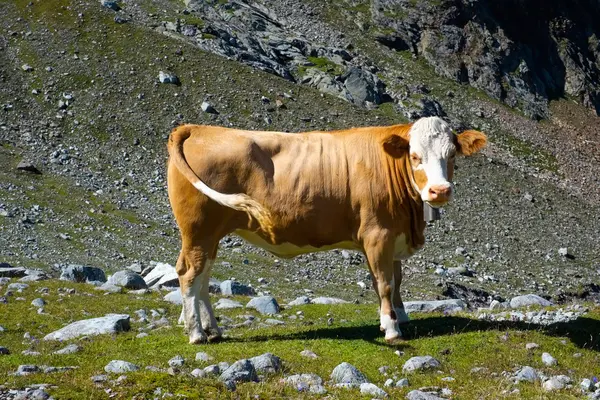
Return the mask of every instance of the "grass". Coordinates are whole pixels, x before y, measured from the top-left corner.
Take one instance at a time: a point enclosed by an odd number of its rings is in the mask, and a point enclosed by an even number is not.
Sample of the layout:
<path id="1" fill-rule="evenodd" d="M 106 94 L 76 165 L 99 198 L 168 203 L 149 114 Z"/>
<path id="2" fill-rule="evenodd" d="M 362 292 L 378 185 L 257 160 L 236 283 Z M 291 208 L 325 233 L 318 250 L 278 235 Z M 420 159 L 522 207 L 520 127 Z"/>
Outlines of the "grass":
<path id="1" fill-rule="evenodd" d="M 32 283 L 28 289 L 9 297 L 9 304 L 0 304 L 0 324 L 6 329 L 1 335 L 2 345 L 10 349 L 11 355 L 1 357 L 0 375 L 5 377 L 0 383 L 15 388 L 42 382 L 57 386 L 49 391 L 56 398 L 105 398 L 104 389 L 110 388 L 115 398 L 148 398 L 158 389 L 188 398 L 312 398 L 281 385 L 278 378 L 297 373 L 315 373 L 327 380 L 334 367 L 344 361 L 354 364 L 374 383 L 381 386 L 388 377 L 403 378 L 402 365 L 409 357 L 429 354 L 442 361 L 441 371 L 408 375 L 410 388 L 385 388 L 392 398 L 403 398 L 408 391 L 423 386 L 450 387 L 456 399 L 502 398 L 502 390 L 513 390 L 513 384 L 501 375 L 503 371 L 512 372 L 524 364 L 540 369 L 548 375 L 567 374 L 576 382 L 598 374 L 600 342 L 600 309 L 594 308 L 588 315 L 570 323 L 545 328 L 524 324 L 482 322 L 467 314 L 454 316 L 419 315 L 403 330 L 407 340 L 395 346 L 386 345 L 377 326 L 375 305 L 309 305 L 283 310 L 280 317 L 287 325 L 267 328 L 238 328 L 230 330 L 228 339 L 216 344 L 193 346 L 188 344 L 181 328 L 175 326 L 180 308 L 162 301 L 159 293 L 139 295 L 125 293 L 105 295 L 89 285 L 54 281 Z M 112 336 L 108 335 L 73 340 L 82 347 L 81 353 L 60 356 L 51 354 L 67 344 L 41 341 L 26 344 L 22 337 L 26 331 L 38 339 L 70 322 L 115 313 L 133 314 L 136 309 L 162 309 L 173 326 L 151 331 L 147 338 L 135 338 L 143 324 L 132 321 L 131 331 Z M 259 383 L 239 384 L 236 394 L 229 393 L 217 379 L 197 379 L 188 374 L 192 369 L 207 366 L 194 360 L 196 351 L 204 351 L 214 357 L 214 362 L 231 362 L 269 352 L 281 357 L 284 362 L 284 371 Z M 92 376 L 104 373 L 103 368 L 113 358 L 129 361 L 143 367 L 116 385 L 114 374 L 109 382 L 97 385 L 90 380 Z M 571 399 L 579 396 L 577 389 L 544 394 L 539 384 L 517 384 L 523 398 Z M 63 373 L 17 377 L 10 374 L 23 364 L 58 366 L 77 366 L 75 370 Z M 174 376 L 145 370 L 146 366 L 168 367 L 167 360 L 181 354 L 187 361 L 181 373 Z M 361 398 L 357 390 L 328 388 L 331 397 L 338 399 Z M 39 315 L 29 303 L 39 296 L 47 301 L 46 314 Z M 546 350 L 560 361 L 556 367 L 543 367 L 541 355 Z M 251 313 L 263 318 L 252 311 L 240 309 L 216 313 L 235 319 L 237 315 Z M 298 354 L 305 349 L 310 349 L 320 356 L 315 360 L 304 358 Z M 472 367 L 488 367 L 489 373 L 479 375 L 470 373 Z M 537 342 L 541 348 L 531 351 L 524 349 L 527 342 Z M 41 356 L 27 356 L 20 353 L 27 349 L 39 351 Z M 58 293 L 58 288 L 75 288 L 75 294 Z M 304 319 L 291 320 L 298 310 L 304 311 Z M 386 377 L 378 372 L 380 366 L 390 366 Z M 452 382 L 440 381 L 446 375 L 457 379 Z M 44 286 L 49 294 L 42 296 L 38 290 Z M 394 354 L 395 349 L 404 352 L 400 357 Z M 333 325 L 328 325 L 327 318 L 333 318 Z M 236 298 L 244 304 L 248 299 Z"/>

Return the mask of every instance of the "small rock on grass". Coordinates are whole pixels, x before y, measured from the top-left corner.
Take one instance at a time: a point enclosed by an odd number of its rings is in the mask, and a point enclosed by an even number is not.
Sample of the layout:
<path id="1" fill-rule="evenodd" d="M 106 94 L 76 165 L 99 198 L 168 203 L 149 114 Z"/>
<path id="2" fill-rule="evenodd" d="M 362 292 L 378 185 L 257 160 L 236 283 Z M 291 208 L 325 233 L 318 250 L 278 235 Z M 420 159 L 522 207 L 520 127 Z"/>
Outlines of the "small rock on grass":
<path id="1" fill-rule="evenodd" d="M 530 350 L 534 349 L 539 348 L 539 345 L 536 343 L 527 343 L 526 346 L 525 346 L 527 350 Z"/>
<path id="2" fill-rule="evenodd" d="M 300 355 L 304 357 L 314 359 L 318 358 L 318 355 L 313 352 L 309 350 L 302 350 L 304 351 L 300 352 Z"/>
<path id="3" fill-rule="evenodd" d="M 407 400 L 447 400 L 445 399 L 440 397 L 435 394 L 419 390 L 414 390 L 410 392 L 409 392 L 406 397 Z"/>
<path id="4" fill-rule="evenodd" d="M 409 382 L 407 378 L 403 378 L 399 380 L 398 380 L 395 385 L 397 387 L 407 387 L 409 386 Z"/>
<path id="5" fill-rule="evenodd" d="M 324 394 L 328 391 L 323 387 L 323 380 L 319 376 L 315 374 L 310 373 L 308 374 L 300 374 L 289 376 L 281 380 L 286 385 L 295 387 L 299 392 L 307 392 L 315 394 Z"/>
<path id="6" fill-rule="evenodd" d="M 376 385 L 371 383 L 362 383 L 360 386 L 360 390 L 361 394 L 372 396 L 376 398 L 382 398 L 387 397 L 387 393 Z"/>
<path id="7" fill-rule="evenodd" d="M 518 371 L 517 370 L 516 376 L 516 380 L 519 381 L 524 381 L 533 382 L 539 379 L 539 375 L 535 369 L 529 366 L 525 366 Z"/>
<path id="8" fill-rule="evenodd" d="M 185 361 L 183 357 L 179 355 L 177 355 L 168 361 L 168 365 L 171 367 L 180 367 L 184 365 L 185 363 Z"/>
<path id="9" fill-rule="evenodd" d="M 280 309 L 278 304 L 276 300 L 271 296 L 262 296 L 260 297 L 256 297 L 250 300 L 246 306 L 247 308 L 251 308 L 255 309 L 262 314 L 277 314 Z"/>
<path id="10" fill-rule="evenodd" d="M 8 355 L 10 354 L 10 350 L 8 348 L 1 346 L 0 347 L 0 355 Z"/>
<path id="11" fill-rule="evenodd" d="M 111 360 L 104 368 L 105 371 L 111 373 L 122 373 L 131 372 L 139 370 L 138 366 L 132 363 L 126 361 L 120 360 Z"/>
<path id="12" fill-rule="evenodd" d="M 227 309 L 242 308 L 243 306 L 242 304 L 236 301 L 229 299 L 225 298 L 221 298 L 214 304 L 214 308 L 217 309 Z"/>
<path id="13" fill-rule="evenodd" d="M 360 386 L 360 384 L 369 382 L 367 378 L 354 366 L 344 361 L 333 369 L 331 376 L 333 383 L 338 384 L 348 384 L 349 386 L 356 387 Z"/>
<path id="14" fill-rule="evenodd" d="M 255 369 L 257 373 L 268 374 L 272 373 L 276 373 L 280 371 L 282 367 L 281 359 L 278 357 L 270 353 L 266 353 L 259 356 L 253 357 L 250 360 Z"/>
<path id="15" fill-rule="evenodd" d="M 62 355 L 73 354 L 79 352 L 81 349 L 81 347 L 75 344 L 71 344 L 61 349 L 54 352 L 53 353 L 53 354 L 58 355 Z"/>
<path id="16" fill-rule="evenodd" d="M 571 378 L 567 376 L 563 375 L 557 375 L 559 376 L 554 376 L 544 382 L 543 386 L 544 390 L 549 391 L 564 389 L 567 385 L 571 383 Z"/>
<path id="17" fill-rule="evenodd" d="M 533 306 L 535 305 L 545 307 L 553 305 L 551 302 L 537 295 L 533 294 L 528 294 L 526 295 L 516 296 L 510 300 L 510 304 L 511 308 L 516 308 Z"/>
<path id="18" fill-rule="evenodd" d="M 137 290 L 142 289 L 146 289 L 147 285 L 143 278 L 138 274 L 130 270 L 121 270 L 109 277 L 107 283 L 117 286 L 123 287 L 127 289 Z"/>
<path id="19" fill-rule="evenodd" d="M 196 352 L 195 360 L 197 361 L 204 362 L 208 362 L 213 360 L 214 358 L 208 354 L 204 352 L 198 352 L 197 354 Z"/>
<path id="20" fill-rule="evenodd" d="M 413 371 L 439 368 L 441 365 L 439 361 L 431 356 L 427 355 L 428 356 L 421 356 L 413 357 L 406 361 L 403 367 L 403 372 L 413 372 Z"/>
<path id="21" fill-rule="evenodd" d="M 546 352 L 545 351 L 542 355 L 542 362 L 547 366 L 552 366 L 557 364 L 557 361 L 553 356 Z"/>
<path id="22" fill-rule="evenodd" d="M 251 361 L 247 359 L 243 359 L 237 361 L 228 368 L 220 375 L 219 380 L 226 382 L 232 381 L 235 382 L 252 382 L 250 381 L 258 382 L 258 378 L 257 373 Z"/>
<path id="23" fill-rule="evenodd" d="M 96 318 L 78 321 L 49 334 L 44 337 L 44 340 L 56 340 L 61 341 L 68 340 L 86 335 L 89 336 L 104 334 L 115 333 L 123 331 L 128 331 L 130 327 L 129 315 L 123 314 L 108 314 L 104 317 Z"/>
<path id="24" fill-rule="evenodd" d="M 39 308 L 44 307 L 46 304 L 45 300 L 44 300 L 41 298 L 35 298 L 31 303 L 32 306 Z"/>

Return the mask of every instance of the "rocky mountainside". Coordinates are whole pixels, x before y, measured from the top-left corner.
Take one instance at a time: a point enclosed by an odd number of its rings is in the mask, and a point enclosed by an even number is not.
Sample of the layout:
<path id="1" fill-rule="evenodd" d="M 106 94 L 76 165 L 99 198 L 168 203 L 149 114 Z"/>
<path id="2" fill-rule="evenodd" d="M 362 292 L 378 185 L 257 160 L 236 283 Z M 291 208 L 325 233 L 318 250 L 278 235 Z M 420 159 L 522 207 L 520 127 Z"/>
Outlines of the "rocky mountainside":
<path id="1" fill-rule="evenodd" d="M 558 301 L 594 294 L 599 275 L 600 177 L 599 118 L 587 107 L 595 105 L 596 49 L 592 45 L 596 24 L 584 11 L 584 1 L 568 7 L 537 6 L 544 17 L 537 21 L 525 2 L 515 2 L 513 9 L 522 9 L 523 20 L 512 19 L 490 2 L 341 0 L 188 1 L 0 0 L 0 73 L 0 262 L 52 271 L 74 262 L 113 270 L 136 263 L 146 265 L 152 260 L 175 263 L 180 240 L 168 206 L 165 187 L 166 136 L 173 127 L 185 122 L 296 132 L 398 123 L 427 115 L 444 116 L 457 130 L 466 127 L 484 130 L 492 141 L 483 156 L 460 160 L 456 178 L 457 200 L 445 210 L 442 221 L 428 227 L 426 248 L 406 264 L 406 298 L 441 297 L 506 297 L 532 291 Z M 318 295 L 335 294 L 348 300 L 373 301 L 362 258 L 354 253 L 334 252 L 280 261 L 233 238 L 226 238 L 214 274 L 222 280 L 234 276 L 254 283 L 259 276 L 272 282 L 272 291 L 296 297 L 311 289 Z"/>

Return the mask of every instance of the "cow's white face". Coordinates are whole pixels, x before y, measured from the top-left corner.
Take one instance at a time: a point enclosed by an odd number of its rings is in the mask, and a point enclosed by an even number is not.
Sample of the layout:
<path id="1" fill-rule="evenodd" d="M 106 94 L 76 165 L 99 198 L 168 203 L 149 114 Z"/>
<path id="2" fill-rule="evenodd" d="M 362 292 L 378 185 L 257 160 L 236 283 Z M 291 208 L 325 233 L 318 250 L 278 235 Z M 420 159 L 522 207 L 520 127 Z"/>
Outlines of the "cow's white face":
<path id="1" fill-rule="evenodd" d="M 441 207 L 448 203 L 452 195 L 453 188 L 452 181 L 456 154 L 470 155 L 484 147 L 486 142 L 486 137 L 483 133 L 475 131 L 467 131 L 455 136 L 449 125 L 439 117 L 429 117 L 420 119 L 413 124 L 409 132 L 409 144 L 408 148 L 412 170 L 411 180 L 414 187 L 421 195 L 421 199 L 434 207 Z"/>

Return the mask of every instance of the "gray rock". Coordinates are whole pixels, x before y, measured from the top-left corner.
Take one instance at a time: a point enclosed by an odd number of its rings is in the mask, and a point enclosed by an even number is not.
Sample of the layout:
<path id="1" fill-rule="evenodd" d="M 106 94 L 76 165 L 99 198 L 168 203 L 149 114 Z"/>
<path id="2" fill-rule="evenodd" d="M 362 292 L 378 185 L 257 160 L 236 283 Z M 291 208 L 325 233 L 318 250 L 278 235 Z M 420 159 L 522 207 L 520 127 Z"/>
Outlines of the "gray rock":
<path id="1" fill-rule="evenodd" d="M 49 279 L 50 277 L 45 272 L 38 270 L 28 270 L 26 271 L 27 275 L 19 279 L 20 282 L 36 282 Z"/>
<path id="2" fill-rule="evenodd" d="M 225 298 L 221 298 L 214 304 L 214 308 L 217 309 L 227 309 L 242 308 L 243 306 L 242 304 L 236 301 L 229 299 Z"/>
<path id="3" fill-rule="evenodd" d="M 525 366 L 518 371 L 517 370 L 516 376 L 516 380 L 518 381 L 536 382 L 539 378 L 538 372 L 533 368 L 529 366 Z"/>
<path id="4" fill-rule="evenodd" d="M 548 353 L 546 352 L 544 352 L 541 357 L 542 358 L 542 362 L 547 366 L 553 366 L 557 364 L 557 360 Z"/>
<path id="5" fill-rule="evenodd" d="M 311 300 L 312 305 L 313 304 L 324 304 L 328 305 L 335 304 L 348 304 L 349 302 L 345 300 L 337 298 L 329 297 L 318 297 Z"/>
<path id="6" fill-rule="evenodd" d="M 44 337 L 44 340 L 53 340 L 64 341 L 83 336 L 93 336 L 103 334 L 111 334 L 124 331 L 128 331 L 130 328 L 130 319 L 129 315 L 123 314 L 107 314 L 107 316 L 78 321 L 49 334 Z"/>
<path id="7" fill-rule="evenodd" d="M 551 391 L 564 389 L 566 386 L 572 382 L 571 378 L 567 376 L 563 375 L 559 375 L 557 376 L 553 376 L 542 384 L 545 391 Z"/>
<path id="8" fill-rule="evenodd" d="M 170 302 L 174 304 L 180 305 L 182 304 L 182 300 L 181 291 L 178 289 L 170 292 L 162 298 L 166 301 Z"/>
<path id="9" fill-rule="evenodd" d="M 590 392 L 594 391 L 595 387 L 594 383 L 589 379 L 585 378 L 580 382 L 580 388 L 585 392 Z"/>
<path id="10" fill-rule="evenodd" d="M 28 375 L 34 373 L 38 373 L 42 371 L 42 370 L 39 366 L 33 365 L 19 365 L 16 372 L 15 373 L 16 376 L 23 376 Z"/>
<path id="11" fill-rule="evenodd" d="M 331 379 L 334 384 L 345 384 L 351 387 L 359 387 L 363 383 L 368 383 L 368 380 L 356 367 L 349 363 L 343 362 L 334 368 L 331 374 Z"/>
<path id="12" fill-rule="evenodd" d="M 516 308 L 534 306 L 540 306 L 545 307 L 553 305 L 551 302 L 537 295 L 533 294 L 528 294 L 526 295 L 516 296 L 510 300 L 510 304 L 511 308 Z"/>
<path id="13" fill-rule="evenodd" d="M 145 332 L 142 332 L 136 335 L 136 337 L 137 339 L 141 339 L 149 336 L 149 334 Z"/>
<path id="14" fill-rule="evenodd" d="M 427 355 L 428 356 L 421 356 L 413 357 L 406 361 L 403 367 L 403 372 L 412 372 L 420 370 L 432 369 L 436 369 L 442 367 L 439 361 L 431 356 Z"/>
<path id="15" fill-rule="evenodd" d="M 384 382 L 384 387 L 392 387 L 394 384 L 394 380 L 390 378 L 388 379 Z"/>
<path id="16" fill-rule="evenodd" d="M 206 375 L 208 375 L 215 376 L 220 374 L 221 372 L 221 370 L 219 366 L 215 364 L 216 365 L 210 365 L 204 368 L 203 371 Z"/>
<path id="17" fill-rule="evenodd" d="M 95 383 L 100 383 L 108 381 L 109 378 L 108 375 L 95 375 L 91 377 L 91 380 Z"/>
<path id="18" fill-rule="evenodd" d="M 253 365 L 257 373 L 262 374 L 271 374 L 276 373 L 280 371 L 282 367 L 281 359 L 271 353 L 264 353 L 262 355 L 250 358 L 250 361 Z"/>
<path id="19" fill-rule="evenodd" d="M 294 387 L 300 392 L 307 392 L 315 394 L 324 394 L 327 392 L 323 385 L 323 381 L 318 375 L 310 373 L 312 374 L 302 374 L 292 375 L 287 377 L 282 380 L 285 385 Z"/>
<path id="20" fill-rule="evenodd" d="M 214 358 L 208 354 L 204 352 L 198 352 L 197 354 L 196 352 L 195 360 L 197 361 L 204 362 L 208 362 L 213 360 Z"/>
<path id="21" fill-rule="evenodd" d="M 379 104 L 383 102 L 385 93 L 385 85 L 377 76 L 365 70 L 356 67 L 352 67 L 340 78 L 344 82 L 344 86 L 350 95 L 352 102 L 358 105 L 365 105 L 365 103 Z"/>
<path id="22" fill-rule="evenodd" d="M 226 281 L 221 282 L 220 286 L 221 294 L 226 296 L 237 295 L 241 295 L 248 296 L 256 294 L 255 290 L 251 287 L 240 283 L 236 281 L 228 280 L 224 280 Z"/>
<path id="23" fill-rule="evenodd" d="M 142 289 L 146 289 L 147 285 L 143 278 L 138 274 L 130 270 L 123 270 L 117 272 L 108 278 L 107 283 L 117 286 L 123 287 L 127 289 L 137 290 Z"/>
<path id="24" fill-rule="evenodd" d="M 171 367 L 182 367 L 185 363 L 185 361 L 183 357 L 179 355 L 177 355 L 168 361 L 168 365 Z"/>
<path id="25" fill-rule="evenodd" d="M 194 377 L 197 378 L 202 378 L 206 377 L 207 374 L 206 373 L 203 369 L 195 368 L 197 369 L 192 370 L 190 374 Z"/>
<path id="26" fill-rule="evenodd" d="M 276 319 L 269 318 L 264 321 L 265 324 L 270 325 L 285 325 L 285 322 L 280 320 Z"/>
<path id="27" fill-rule="evenodd" d="M 251 361 L 246 359 L 242 359 L 237 361 L 228 368 L 223 371 L 219 377 L 219 380 L 226 382 L 231 381 L 236 382 L 258 382 L 258 378 L 257 373 Z"/>
<path id="28" fill-rule="evenodd" d="M 54 352 L 53 353 L 53 354 L 58 355 L 62 355 L 73 354 L 79 352 L 82 348 L 78 345 L 75 344 L 71 344 L 61 349 Z"/>
<path id="29" fill-rule="evenodd" d="M 533 342 L 531 343 L 527 343 L 525 347 L 526 347 L 527 350 L 532 350 L 540 347 L 539 346 L 537 343 L 533 343 Z"/>
<path id="30" fill-rule="evenodd" d="M 397 387 L 408 387 L 409 385 L 409 380 L 407 378 L 403 378 L 399 380 L 398 380 L 395 385 Z"/>
<path id="31" fill-rule="evenodd" d="M 94 290 L 103 291 L 107 293 L 121 293 L 123 292 L 123 288 L 119 286 L 116 286 L 107 282 L 97 287 Z"/>
<path id="32" fill-rule="evenodd" d="M 36 389 L 26 394 L 27 395 L 27 399 L 30 400 L 45 400 L 50 399 L 50 394 L 49 394 L 43 389 Z"/>
<path id="33" fill-rule="evenodd" d="M 384 398 L 388 396 L 387 393 L 376 385 L 371 383 L 364 383 L 360 384 L 360 393 L 364 395 L 368 395 L 373 397 L 376 398 Z"/>
<path id="34" fill-rule="evenodd" d="M 407 313 L 416 312 L 432 312 L 449 313 L 463 311 L 467 309 L 467 304 L 463 300 L 457 299 L 447 299 L 449 300 L 427 301 L 408 301 L 404 302 L 405 310 Z"/>
<path id="35" fill-rule="evenodd" d="M 41 172 L 31 163 L 27 161 L 23 160 L 17 165 L 17 169 L 20 170 L 33 173 L 36 174 L 41 174 Z"/>
<path id="36" fill-rule="evenodd" d="M 60 278 L 62 280 L 70 281 L 75 282 L 86 282 L 95 281 L 106 282 L 106 277 L 104 271 L 99 268 L 79 265 L 72 264 L 65 267 L 62 271 Z"/>
<path id="37" fill-rule="evenodd" d="M 104 370 L 109 373 L 122 373 L 138 371 L 139 370 L 139 366 L 129 362 L 121 360 L 111 360 L 104 368 Z"/>
<path id="38" fill-rule="evenodd" d="M 116 1 L 112 0 L 100 0 L 101 5 L 114 11 L 119 11 L 120 9 L 120 7 Z"/>
<path id="39" fill-rule="evenodd" d="M 12 283 L 7 286 L 7 290 L 21 292 L 26 289 L 29 288 L 29 285 L 24 283 Z"/>
<path id="40" fill-rule="evenodd" d="M 440 397 L 436 394 L 419 390 L 414 390 L 410 392 L 409 392 L 406 397 L 407 400 L 447 400 L 441 397 Z"/>
<path id="41" fill-rule="evenodd" d="M 9 264 L 5 263 L 0 263 L 0 277 L 13 278 L 19 278 L 25 276 L 27 271 L 25 268 L 15 267 L 11 267 Z"/>
<path id="42" fill-rule="evenodd" d="M 173 274 L 177 275 L 176 271 L 174 267 L 168 264 L 164 263 L 155 263 L 154 267 L 152 265 L 143 271 L 142 275 L 148 287 L 155 285 L 163 276 L 169 274 Z"/>
<path id="43" fill-rule="evenodd" d="M 300 352 L 300 355 L 304 357 L 314 359 L 318 358 L 318 355 L 313 352 L 309 350 L 302 350 L 304 351 Z"/>
<path id="44" fill-rule="evenodd" d="M 209 102 L 205 101 L 201 104 L 201 108 L 203 112 L 213 114 L 218 114 L 217 110 L 209 103 Z"/>
<path id="45" fill-rule="evenodd" d="M 564 247 L 565 248 L 559 248 L 558 253 L 560 255 L 564 257 L 567 257 L 569 254 L 568 248 Z"/>
<path id="46" fill-rule="evenodd" d="M 264 314 L 277 314 L 280 309 L 278 304 L 276 300 L 271 296 L 262 296 L 253 298 L 247 303 L 246 307 L 256 309 L 259 313 Z"/>
<path id="47" fill-rule="evenodd" d="M 8 355 L 10 354 L 10 350 L 7 348 L 3 346 L 0 346 L 0 355 Z"/>
<path id="48" fill-rule="evenodd" d="M 312 302 L 308 296 L 301 296 L 292 301 L 288 303 L 288 306 L 295 306 L 309 304 Z"/>
<path id="49" fill-rule="evenodd" d="M 158 79 L 160 83 L 167 84 L 172 84 L 179 85 L 180 83 L 179 78 L 174 74 L 170 73 L 166 73 L 160 70 L 159 74 Z"/>

